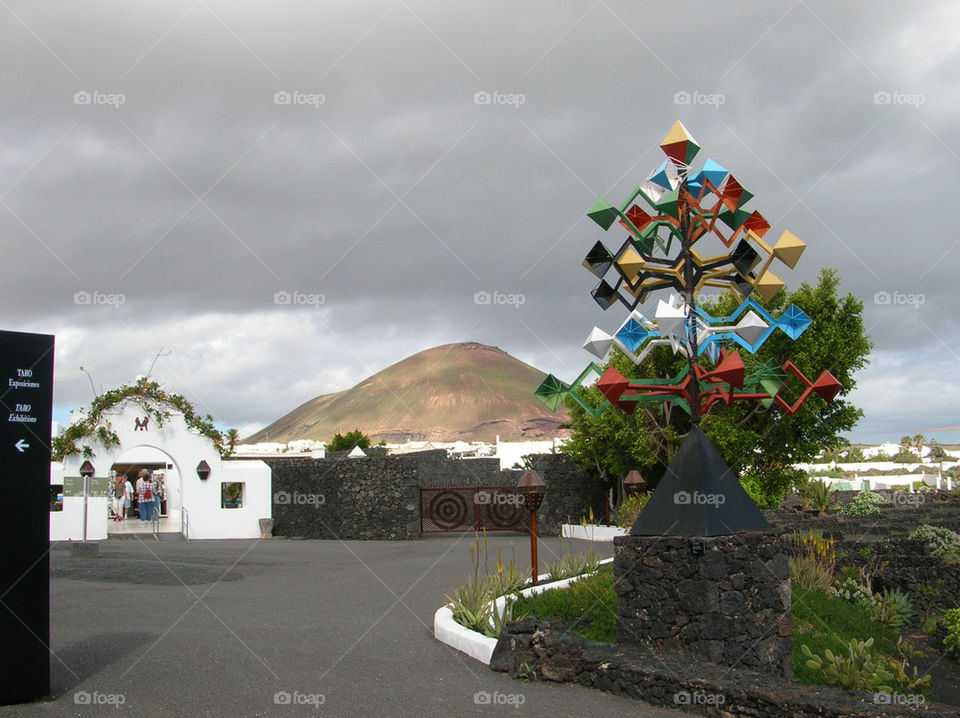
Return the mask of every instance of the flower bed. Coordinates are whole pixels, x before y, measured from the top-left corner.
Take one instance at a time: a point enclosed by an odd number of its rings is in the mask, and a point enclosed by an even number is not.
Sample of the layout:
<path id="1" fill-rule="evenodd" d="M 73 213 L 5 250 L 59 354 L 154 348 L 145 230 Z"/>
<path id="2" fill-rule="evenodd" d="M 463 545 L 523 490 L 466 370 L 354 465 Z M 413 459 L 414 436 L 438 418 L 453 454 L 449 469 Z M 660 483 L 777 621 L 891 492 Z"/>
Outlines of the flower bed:
<path id="1" fill-rule="evenodd" d="M 440 641 L 488 665 L 497 642 L 497 638 L 492 638 L 467 628 L 456 622 L 448 605 L 444 605 L 435 612 L 434 623 L 434 635 Z M 548 581 L 522 589 L 519 593 L 524 596 L 534 595 L 547 590 L 563 588 L 591 573 L 557 581 L 549 582 L 549 576 L 544 577 Z M 501 596 L 494 600 L 495 610 L 502 611 L 506 596 Z M 600 561 L 601 565 L 612 563 L 613 558 Z"/>

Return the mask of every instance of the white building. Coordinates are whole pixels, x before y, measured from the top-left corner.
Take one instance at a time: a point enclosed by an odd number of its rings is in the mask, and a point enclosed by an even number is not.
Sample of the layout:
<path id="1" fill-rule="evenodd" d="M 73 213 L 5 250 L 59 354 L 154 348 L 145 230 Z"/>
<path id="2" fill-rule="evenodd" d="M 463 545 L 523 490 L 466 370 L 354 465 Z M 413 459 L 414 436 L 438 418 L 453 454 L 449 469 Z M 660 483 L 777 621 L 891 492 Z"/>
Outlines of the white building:
<path id="1" fill-rule="evenodd" d="M 94 485 L 101 484 L 114 473 L 127 472 L 130 481 L 135 484 L 136 478 L 129 467 L 144 468 L 163 473 L 165 486 L 165 515 L 159 523 L 162 532 L 178 532 L 191 539 L 238 538 L 260 538 L 259 520 L 272 518 L 271 469 L 260 460 L 224 461 L 210 439 L 187 426 L 183 414 L 172 411 L 161 427 L 136 403 L 131 401 L 117 406 L 104 417 L 120 440 L 118 446 L 107 447 L 91 437 L 92 455 L 71 454 L 61 464 L 53 463 L 51 473 L 51 486 L 72 485 L 71 477 L 79 477 L 81 466 L 88 460 L 92 466 Z M 141 523 L 133 511 L 123 523 L 108 520 L 108 497 L 101 491 L 87 498 L 86 539 L 91 540 L 105 539 L 112 530 L 128 532 L 139 524 L 145 532 L 151 530 L 149 522 Z M 63 495 L 62 510 L 50 512 L 50 540 L 83 540 L 84 497 Z"/>

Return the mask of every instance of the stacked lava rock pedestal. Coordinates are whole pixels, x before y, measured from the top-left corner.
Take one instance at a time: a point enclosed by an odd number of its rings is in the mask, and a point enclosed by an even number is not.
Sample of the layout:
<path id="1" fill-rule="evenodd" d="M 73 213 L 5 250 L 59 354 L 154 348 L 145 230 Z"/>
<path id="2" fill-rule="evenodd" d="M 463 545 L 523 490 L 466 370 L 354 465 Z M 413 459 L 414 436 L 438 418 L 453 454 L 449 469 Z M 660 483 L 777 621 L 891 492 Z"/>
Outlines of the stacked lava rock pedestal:
<path id="1" fill-rule="evenodd" d="M 617 642 L 623 644 L 643 644 L 653 649 L 680 650 L 694 659 L 721 665 L 767 671 L 792 676 L 791 598 L 786 539 L 774 532 L 700 428 L 693 428 L 628 536 L 614 538 L 617 603 Z"/>

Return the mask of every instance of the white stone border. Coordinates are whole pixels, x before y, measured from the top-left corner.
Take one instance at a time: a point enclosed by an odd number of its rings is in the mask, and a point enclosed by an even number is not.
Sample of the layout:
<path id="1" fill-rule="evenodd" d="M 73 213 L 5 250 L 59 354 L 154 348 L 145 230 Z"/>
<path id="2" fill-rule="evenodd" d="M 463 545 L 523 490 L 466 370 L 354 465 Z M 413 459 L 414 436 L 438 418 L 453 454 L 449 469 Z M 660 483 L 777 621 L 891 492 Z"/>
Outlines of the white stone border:
<path id="1" fill-rule="evenodd" d="M 602 542 L 610 542 L 617 536 L 627 535 L 628 530 L 617 526 L 608 526 L 589 524 L 585 526 L 578 524 L 562 524 L 562 537 L 589 541 Z"/>
<path id="2" fill-rule="evenodd" d="M 489 665 L 497 640 L 467 628 L 456 622 L 449 607 L 445 605 L 436 611 L 434 619 L 434 634 L 437 639 L 483 663 Z M 580 579 L 594 574 L 590 573 L 549 583 L 541 583 L 536 586 L 530 586 L 520 591 L 521 595 L 526 596 L 534 595 L 547 590 L 563 588 Z M 495 600 L 497 610 L 501 610 L 506 597 L 502 595 Z M 613 558 L 600 560 L 599 565 L 605 565 L 612 562 Z"/>

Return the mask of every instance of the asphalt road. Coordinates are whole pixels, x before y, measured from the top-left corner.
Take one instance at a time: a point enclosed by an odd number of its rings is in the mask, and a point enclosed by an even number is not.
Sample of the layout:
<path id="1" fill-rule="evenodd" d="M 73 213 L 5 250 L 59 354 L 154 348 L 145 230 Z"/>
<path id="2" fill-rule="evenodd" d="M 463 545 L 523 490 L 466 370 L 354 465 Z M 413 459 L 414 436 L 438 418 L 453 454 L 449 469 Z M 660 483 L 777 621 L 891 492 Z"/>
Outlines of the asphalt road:
<path id="1" fill-rule="evenodd" d="M 577 686 L 515 681 L 436 641 L 432 634 L 433 614 L 459 578 L 470 573 L 472 535 L 435 536 L 412 542 L 266 541 L 205 541 L 181 542 L 128 539 L 102 542 L 99 559 L 74 559 L 65 545 L 55 545 L 51 553 L 51 650 L 52 695 L 48 701 L 0 708 L 0 716 L 93 716 L 126 714 L 176 716 L 470 716 L 677 716 L 683 714 Z M 519 561 L 528 547 L 524 535 L 490 536 L 491 569 L 499 545 L 509 559 L 512 543 Z M 541 542 L 541 559 L 550 560 L 559 547 L 557 538 Z M 575 551 L 592 547 L 609 556 L 613 546 L 573 542 Z"/>

